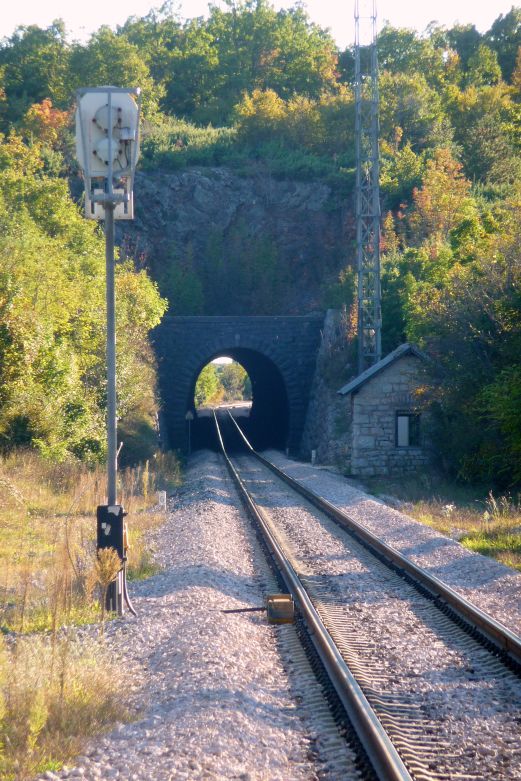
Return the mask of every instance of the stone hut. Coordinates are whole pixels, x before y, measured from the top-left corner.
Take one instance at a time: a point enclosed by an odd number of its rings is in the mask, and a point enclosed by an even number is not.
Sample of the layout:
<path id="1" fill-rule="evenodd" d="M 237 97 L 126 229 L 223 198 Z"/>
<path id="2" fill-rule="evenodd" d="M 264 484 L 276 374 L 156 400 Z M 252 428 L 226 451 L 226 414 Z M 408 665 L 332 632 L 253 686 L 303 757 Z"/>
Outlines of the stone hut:
<path id="1" fill-rule="evenodd" d="M 412 344 L 402 344 L 395 350 L 340 389 L 338 393 L 345 398 L 348 407 L 346 411 L 350 424 L 350 470 L 353 475 L 365 476 L 400 475 L 412 473 L 429 463 L 429 455 L 425 434 L 425 414 L 420 412 L 415 401 L 415 391 L 421 383 L 421 365 L 427 361 L 427 356 Z"/>

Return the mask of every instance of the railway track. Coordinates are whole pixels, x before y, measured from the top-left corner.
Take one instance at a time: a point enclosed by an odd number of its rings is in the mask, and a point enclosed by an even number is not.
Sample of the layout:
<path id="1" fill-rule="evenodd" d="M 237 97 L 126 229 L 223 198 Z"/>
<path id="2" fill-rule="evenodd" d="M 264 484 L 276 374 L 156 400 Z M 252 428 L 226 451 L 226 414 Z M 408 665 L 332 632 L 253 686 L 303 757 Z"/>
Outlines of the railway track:
<path id="1" fill-rule="evenodd" d="M 520 679 L 521 639 L 367 531 L 346 514 L 289 477 L 262 456 L 254 452 L 231 415 L 226 419 L 247 453 L 228 457 L 216 417 L 215 422 L 227 465 L 247 507 L 262 530 L 267 545 L 309 631 L 314 646 L 378 779 L 412 779 L 416 781 L 521 779 L 521 684 Z"/>

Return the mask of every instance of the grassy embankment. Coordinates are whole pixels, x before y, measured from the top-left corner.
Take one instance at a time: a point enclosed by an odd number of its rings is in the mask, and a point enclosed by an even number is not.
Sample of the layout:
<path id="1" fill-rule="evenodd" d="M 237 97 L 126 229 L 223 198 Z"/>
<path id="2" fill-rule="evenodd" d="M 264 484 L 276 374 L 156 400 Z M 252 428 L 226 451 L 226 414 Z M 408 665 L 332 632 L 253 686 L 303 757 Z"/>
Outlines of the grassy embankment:
<path id="1" fill-rule="evenodd" d="M 31 453 L 21 453 L 0 462 L 0 665 L 0 779 L 24 779 L 47 769 L 55 769 L 80 751 L 85 738 L 101 731 L 115 721 L 132 718 L 122 693 L 129 686 L 129 673 L 123 664 L 108 658 L 102 638 L 78 639 L 68 627 L 100 620 L 101 573 L 95 558 L 95 506 L 104 502 L 105 475 L 103 469 L 89 470 L 81 464 L 49 464 Z M 179 464 L 173 459 L 161 455 L 153 464 L 126 470 L 120 476 L 120 499 L 129 513 L 127 520 L 130 528 L 129 577 L 135 579 L 147 577 L 156 570 L 146 542 L 147 534 L 164 522 L 164 513 L 150 510 L 156 502 L 156 488 L 179 482 Z"/>
<path id="2" fill-rule="evenodd" d="M 503 563 L 521 571 L 521 495 L 496 494 L 484 488 L 474 488 L 457 484 L 425 474 L 417 478 L 402 479 L 382 478 L 365 479 L 365 484 L 368 490 L 377 496 L 391 496 L 403 503 L 399 508 L 412 517 L 444 534 L 455 538 L 466 548 L 494 558 Z"/>
<path id="3" fill-rule="evenodd" d="M 306 181 L 320 178 L 343 191 L 350 192 L 354 182 L 354 164 L 351 151 L 335 155 L 329 148 L 321 149 L 319 142 L 311 148 L 286 138 L 283 132 L 273 132 L 273 138 L 253 141 L 241 136 L 236 127 L 199 127 L 188 121 L 165 116 L 159 124 L 144 128 L 141 166 L 146 169 L 159 169 L 181 170 L 189 166 L 204 167 L 215 167 L 224 166 L 233 170 L 237 175 L 251 177 L 259 169 L 276 178 L 287 178 Z"/>

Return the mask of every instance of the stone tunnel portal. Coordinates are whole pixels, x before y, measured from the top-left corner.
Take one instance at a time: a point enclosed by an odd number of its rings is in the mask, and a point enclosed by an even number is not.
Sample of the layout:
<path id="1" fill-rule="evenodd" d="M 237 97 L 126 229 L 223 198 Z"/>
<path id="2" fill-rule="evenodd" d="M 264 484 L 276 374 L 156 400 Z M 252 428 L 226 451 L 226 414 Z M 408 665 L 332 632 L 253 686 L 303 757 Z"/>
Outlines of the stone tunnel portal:
<path id="1" fill-rule="evenodd" d="M 210 356 L 199 368 L 194 377 L 186 407 L 195 415 L 191 427 L 191 449 L 209 448 L 216 447 L 213 418 L 204 411 L 198 411 L 194 404 L 194 395 L 196 382 L 202 368 L 216 358 L 225 356 L 231 358 L 243 366 L 250 378 L 252 389 L 252 400 L 251 411 L 239 414 L 237 420 L 249 440 L 255 449 L 262 450 L 269 448 L 285 449 L 288 443 L 289 423 L 289 411 L 288 396 L 283 377 L 274 362 L 269 358 L 256 350 L 245 348 L 230 348 L 221 350 L 217 355 Z"/>
<path id="2" fill-rule="evenodd" d="M 200 413 L 195 420 L 194 393 L 196 380 L 203 367 L 210 361 L 219 356 L 228 356 L 240 363 L 248 373 L 252 382 L 253 404 L 247 427 L 256 447 L 287 447 L 291 453 L 299 453 L 324 318 L 322 313 L 300 316 L 180 316 L 166 317 L 153 336 L 158 365 L 159 387 L 161 398 L 161 433 L 166 446 L 186 452 L 188 448 L 188 429 L 187 414 L 194 415 L 193 428 L 194 446 L 201 447 L 207 441 Z"/>

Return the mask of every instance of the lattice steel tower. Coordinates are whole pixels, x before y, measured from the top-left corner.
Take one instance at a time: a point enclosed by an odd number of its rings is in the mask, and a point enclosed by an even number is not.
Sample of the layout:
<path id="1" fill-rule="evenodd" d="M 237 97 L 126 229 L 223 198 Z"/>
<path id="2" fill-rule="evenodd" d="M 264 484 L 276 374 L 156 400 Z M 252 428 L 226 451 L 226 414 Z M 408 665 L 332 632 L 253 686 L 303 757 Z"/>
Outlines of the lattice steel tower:
<path id="1" fill-rule="evenodd" d="M 376 0 L 355 0 L 355 129 L 356 177 L 356 227 L 358 294 L 358 371 L 362 372 L 381 358 L 381 301 L 380 278 L 380 209 L 379 186 L 379 110 L 378 67 L 376 37 Z"/>

